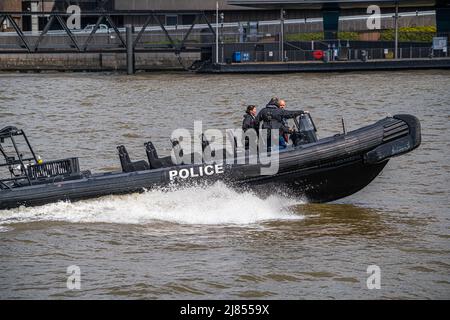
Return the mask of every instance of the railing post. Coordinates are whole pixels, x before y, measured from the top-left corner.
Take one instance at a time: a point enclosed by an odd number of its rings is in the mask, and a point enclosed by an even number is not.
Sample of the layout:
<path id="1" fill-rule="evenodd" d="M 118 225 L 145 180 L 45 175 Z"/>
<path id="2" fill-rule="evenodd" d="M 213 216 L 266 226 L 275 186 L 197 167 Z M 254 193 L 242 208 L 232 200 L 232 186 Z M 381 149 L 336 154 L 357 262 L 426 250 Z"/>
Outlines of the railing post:
<path id="1" fill-rule="evenodd" d="M 126 25 L 126 46 L 127 52 L 126 56 L 127 62 L 127 75 L 131 75 L 135 73 L 135 63 L 134 50 L 133 41 L 132 26 L 130 25 Z"/>
<path id="2" fill-rule="evenodd" d="M 282 61 L 282 63 L 285 59 L 284 58 L 284 10 L 282 7 L 280 10 L 280 45 L 280 61 Z"/>
<path id="3" fill-rule="evenodd" d="M 395 42 L 395 59 L 398 59 L 398 16 L 398 11 L 399 9 L 398 2 L 396 2 L 395 7 Z"/>
<path id="4" fill-rule="evenodd" d="M 215 63 L 218 64 L 219 62 L 219 25 L 218 27 L 219 21 L 219 3 L 220 2 L 216 1 L 216 22 L 215 43 Z"/>

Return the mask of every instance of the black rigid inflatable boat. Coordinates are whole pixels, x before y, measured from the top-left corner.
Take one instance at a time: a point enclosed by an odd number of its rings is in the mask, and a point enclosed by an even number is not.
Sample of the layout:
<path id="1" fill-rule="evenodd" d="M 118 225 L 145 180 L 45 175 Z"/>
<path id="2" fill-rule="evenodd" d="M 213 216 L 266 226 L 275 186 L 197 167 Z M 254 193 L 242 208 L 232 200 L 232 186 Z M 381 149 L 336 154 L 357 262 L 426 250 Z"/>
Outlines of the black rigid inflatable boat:
<path id="1" fill-rule="evenodd" d="M 227 162 L 203 162 L 192 164 L 174 164 L 173 157 L 159 157 L 151 141 L 145 144 L 147 160 L 131 161 L 124 146 L 118 147 L 122 171 L 93 174 L 89 171 L 81 171 L 77 157 L 43 162 L 34 152 L 23 130 L 11 126 L 0 130 L 0 154 L 4 159 L 0 164 L 0 170 L 6 168 L 7 177 L 0 176 L 0 209 L 8 209 L 23 206 L 33 206 L 65 200 L 73 201 L 108 195 L 141 192 L 147 189 L 200 182 L 208 183 L 220 180 L 236 188 L 250 188 L 266 195 L 279 191 L 286 191 L 293 195 L 306 197 L 310 202 L 327 202 L 348 196 L 360 190 L 370 183 L 382 170 L 390 158 L 404 154 L 418 147 L 421 142 L 421 132 L 419 119 L 411 115 L 397 115 L 385 118 L 375 123 L 356 130 L 317 140 L 315 124 L 308 113 L 294 120 L 298 128 L 291 136 L 293 143 L 286 149 L 270 153 L 278 153 L 278 169 L 275 174 L 267 175 L 260 174 L 264 164 L 250 164 L 238 160 L 246 151 L 240 153 L 235 146 Z M 29 157 L 23 155 L 19 149 L 16 140 L 20 138 L 24 140 L 30 151 Z M 10 153 L 5 145 L 10 142 Z"/>

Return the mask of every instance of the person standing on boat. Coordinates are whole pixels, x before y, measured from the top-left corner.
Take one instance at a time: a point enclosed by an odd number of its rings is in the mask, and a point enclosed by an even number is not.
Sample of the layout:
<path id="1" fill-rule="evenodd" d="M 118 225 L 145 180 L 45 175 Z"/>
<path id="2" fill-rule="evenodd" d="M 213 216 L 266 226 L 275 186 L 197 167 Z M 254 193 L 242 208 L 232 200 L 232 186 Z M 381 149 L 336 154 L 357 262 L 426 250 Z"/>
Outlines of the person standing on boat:
<path id="1" fill-rule="evenodd" d="M 245 113 L 242 125 L 242 129 L 244 133 L 248 130 L 250 129 L 254 129 L 257 137 L 259 134 L 259 122 L 256 118 L 257 112 L 256 106 L 254 105 L 249 105 L 248 107 L 247 105 L 246 113 Z M 245 149 L 249 149 L 249 138 L 245 136 L 245 143 L 244 141 Z"/>
<path id="2" fill-rule="evenodd" d="M 305 113 L 303 110 L 293 111 L 286 110 L 285 107 L 286 104 L 284 100 L 273 97 L 269 102 L 259 113 L 255 119 L 259 122 L 263 122 L 262 128 L 268 130 L 267 142 L 268 144 L 268 150 L 272 149 L 270 146 L 271 129 L 279 130 L 280 149 L 286 148 L 286 142 L 284 138 L 284 134 L 289 134 L 292 130 L 288 127 L 287 123 L 287 119 L 294 118 L 301 115 Z"/>
<path id="3" fill-rule="evenodd" d="M 259 127 L 259 123 L 256 119 L 257 112 L 256 107 L 255 105 L 250 105 L 248 106 L 247 107 L 246 112 L 244 116 L 242 127 L 243 132 L 245 132 L 249 129 L 253 129 L 257 131 L 258 132 Z"/>

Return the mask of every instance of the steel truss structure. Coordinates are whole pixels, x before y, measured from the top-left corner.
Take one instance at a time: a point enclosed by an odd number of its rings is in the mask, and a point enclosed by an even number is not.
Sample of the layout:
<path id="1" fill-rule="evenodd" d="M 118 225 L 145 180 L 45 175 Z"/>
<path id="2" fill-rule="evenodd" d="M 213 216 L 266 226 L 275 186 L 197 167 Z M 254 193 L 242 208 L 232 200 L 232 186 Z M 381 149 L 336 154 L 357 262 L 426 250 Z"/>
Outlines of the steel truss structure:
<path id="1" fill-rule="evenodd" d="M 199 51 L 206 44 L 191 44 L 187 48 L 186 43 L 195 25 L 203 22 L 214 37 L 216 33 L 203 11 L 163 11 L 105 11 L 83 12 L 81 17 L 98 17 L 95 26 L 83 42 L 79 41 L 73 31 L 69 29 L 65 21 L 67 17 L 71 16 L 71 13 L 52 11 L 54 12 L 0 12 L 0 26 L 5 21 L 9 22 L 21 43 L 20 48 L 0 48 L 0 53 L 91 53 L 114 52 L 127 52 L 127 42 L 111 17 L 114 16 L 138 16 L 145 17 L 145 22 L 141 29 L 133 39 L 132 44 L 133 51 L 138 52 L 172 52 L 178 55 L 182 52 L 195 51 Z M 175 14 L 187 14 L 195 16 L 194 20 L 181 42 L 175 41 L 161 20 L 162 15 Z M 36 34 L 37 40 L 33 43 L 31 42 L 17 24 L 13 17 L 41 16 L 44 15 L 48 16 L 48 21 L 42 31 Z M 40 47 L 42 41 L 46 36 L 55 22 L 60 24 L 65 34 L 70 40 L 71 45 L 70 48 L 61 48 L 57 46 L 44 48 Z M 153 21 L 160 27 L 164 34 L 168 44 L 159 44 L 145 47 L 136 47 L 145 32 L 145 30 Z M 97 33 L 102 22 L 108 23 L 114 31 L 119 41 L 119 45 L 115 47 L 98 45 L 94 46 L 91 42 Z M 0 31 L 0 38 L 2 34 Z"/>

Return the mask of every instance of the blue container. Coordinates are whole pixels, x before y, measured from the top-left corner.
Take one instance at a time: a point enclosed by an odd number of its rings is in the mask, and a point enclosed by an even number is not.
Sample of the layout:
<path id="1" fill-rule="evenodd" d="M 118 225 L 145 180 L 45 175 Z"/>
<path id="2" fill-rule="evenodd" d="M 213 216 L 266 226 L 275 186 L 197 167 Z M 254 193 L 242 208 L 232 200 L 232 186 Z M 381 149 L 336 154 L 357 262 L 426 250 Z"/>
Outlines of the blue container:
<path id="1" fill-rule="evenodd" d="M 233 62 L 235 62 L 240 63 L 241 61 L 241 52 L 233 52 Z"/>

